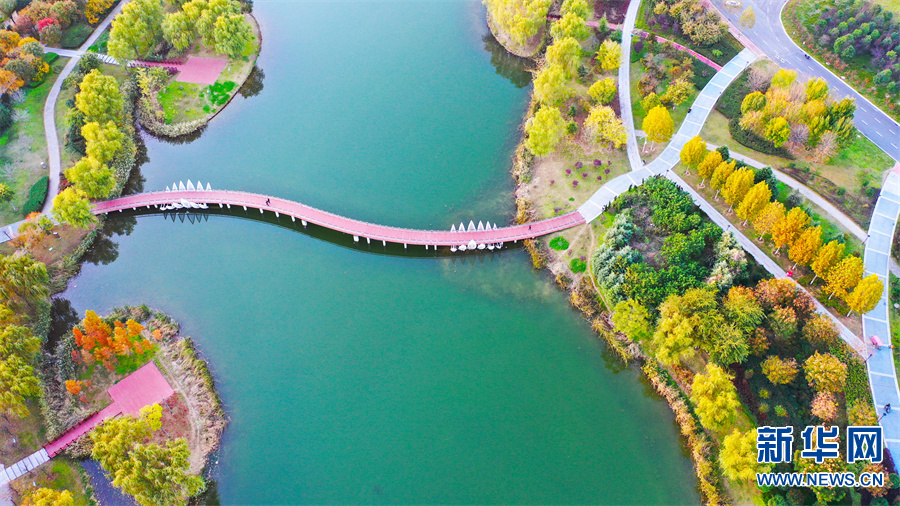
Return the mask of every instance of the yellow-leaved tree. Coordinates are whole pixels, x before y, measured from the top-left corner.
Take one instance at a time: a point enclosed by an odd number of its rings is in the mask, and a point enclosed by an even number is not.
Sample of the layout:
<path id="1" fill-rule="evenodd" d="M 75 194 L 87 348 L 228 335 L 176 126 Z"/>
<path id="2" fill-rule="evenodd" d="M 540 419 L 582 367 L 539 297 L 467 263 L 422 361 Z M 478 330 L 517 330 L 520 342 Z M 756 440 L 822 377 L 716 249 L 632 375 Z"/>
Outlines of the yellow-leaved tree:
<path id="1" fill-rule="evenodd" d="M 824 277 L 826 284 L 824 289 L 829 295 L 829 299 L 836 295 L 843 299 L 848 295 L 849 291 L 855 287 L 860 281 L 864 271 L 864 267 L 862 259 L 856 256 L 849 256 L 844 258 L 830 269 Z"/>
<path id="2" fill-rule="evenodd" d="M 773 201 L 766 204 L 753 221 L 753 227 L 759 235 L 761 240 L 767 234 L 771 233 L 775 224 L 783 218 L 785 214 L 785 207 L 781 202 Z"/>
<path id="3" fill-rule="evenodd" d="M 794 263 L 794 268 L 798 265 L 806 266 L 810 264 L 815 258 L 821 247 L 823 242 L 821 225 L 814 227 L 810 227 L 804 230 L 791 245 L 789 249 L 789 257 Z"/>
<path id="4" fill-rule="evenodd" d="M 620 118 L 616 116 L 614 110 L 608 106 L 602 105 L 598 105 L 591 108 L 589 114 L 584 123 L 585 132 L 588 134 L 593 142 L 609 142 L 616 150 L 626 143 L 626 130 Z"/>
<path id="5" fill-rule="evenodd" d="M 733 172 L 726 180 L 725 184 L 722 189 L 722 194 L 726 202 L 732 208 L 741 203 L 753 185 L 754 177 L 754 170 L 747 168 L 743 168 Z"/>
<path id="6" fill-rule="evenodd" d="M 701 187 L 704 180 L 711 177 L 715 170 L 723 161 L 723 157 L 719 151 L 713 150 L 706 153 L 702 161 L 697 165 L 698 174 L 701 178 Z"/>
<path id="7" fill-rule="evenodd" d="M 811 220 L 807 213 L 799 207 L 795 207 L 788 212 L 783 218 L 775 222 L 771 232 L 773 242 L 776 247 L 775 254 L 784 246 L 792 243 L 809 224 Z"/>
<path id="8" fill-rule="evenodd" d="M 883 282 L 879 279 L 877 275 L 873 274 L 862 279 L 856 286 L 850 294 L 846 297 L 846 301 L 851 310 L 848 314 L 849 317 L 850 312 L 855 311 L 861 315 L 872 310 L 881 298 L 883 291 Z"/>
<path id="9" fill-rule="evenodd" d="M 683 164 L 691 168 L 697 168 L 707 155 L 707 143 L 698 135 L 690 139 L 683 147 L 680 153 L 680 159 Z"/>
<path id="10" fill-rule="evenodd" d="M 618 69 L 621 63 L 622 55 L 622 50 L 620 44 L 610 39 L 606 39 L 601 45 L 597 52 L 596 59 L 598 63 L 604 71 L 609 71 Z"/>
<path id="11" fill-rule="evenodd" d="M 525 128 L 527 138 L 525 142 L 526 147 L 536 156 L 540 156 L 545 155 L 553 151 L 565 133 L 565 122 L 558 108 L 542 105 L 536 114 L 527 121 Z"/>
<path id="12" fill-rule="evenodd" d="M 814 270 L 815 275 L 811 283 L 815 281 L 816 277 L 820 277 L 824 278 L 830 269 L 838 263 L 844 256 L 845 248 L 845 244 L 841 243 L 835 240 L 829 242 L 817 252 L 815 259 L 811 262 L 810 267 Z"/>
<path id="13" fill-rule="evenodd" d="M 661 106 L 656 106 L 649 111 L 642 123 L 642 127 L 649 141 L 659 143 L 668 141 L 672 136 L 674 129 L 674 122 L 668 110 Z"/>
<path id="14" fill-rule="evenodd" d="M 707 363 L 705 374 L 697 374 L 693 379 L 690 399 L 694 404 L 702 425 L 708 429 L 715 431 L 720 431 L 730 426 L 734 419 L 737 412 L 740 408 L 740 404 L 735 387 L 732 383 L 732 376 L 719 366 L 713 363 Z"/>
<path id="15" fill-rule="evenodd" d="M 746 432 L 742 432 L 735 428 L 723 441 L 719 456 L 723 471 L 730 480 L 749 482 L 755 482 L 757 473 L 768 471 L 771 465 L 758 463 L 757 454 L 757 429 L 752 429 Z"/>
<path id="16" fill-rule="evenodd" d="M 738 217 L 744 220 L 743 225 L 746 225 L 748 221 L 755 220 L 762 210 L 770 203 L 772 194 L 768 185 L 765 181 L 761 181 L 752 187 L 747 193 L 736 210 Z"/>

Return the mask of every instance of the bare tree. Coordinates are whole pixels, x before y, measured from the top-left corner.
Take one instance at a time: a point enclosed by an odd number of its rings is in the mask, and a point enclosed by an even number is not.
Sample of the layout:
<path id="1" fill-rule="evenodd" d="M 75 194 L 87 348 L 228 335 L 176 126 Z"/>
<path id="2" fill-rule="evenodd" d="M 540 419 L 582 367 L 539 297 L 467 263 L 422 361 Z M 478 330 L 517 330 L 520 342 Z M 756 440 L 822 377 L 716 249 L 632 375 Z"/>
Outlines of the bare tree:
<path id="1" fill-rule="evenodd" d="M 749 75 L 749 83 L 753 91 L 763 92 L 767 89 L 775 72 L 770 71 L 767 67 L 760 67 L 756 66 L 751 68 Z"/>

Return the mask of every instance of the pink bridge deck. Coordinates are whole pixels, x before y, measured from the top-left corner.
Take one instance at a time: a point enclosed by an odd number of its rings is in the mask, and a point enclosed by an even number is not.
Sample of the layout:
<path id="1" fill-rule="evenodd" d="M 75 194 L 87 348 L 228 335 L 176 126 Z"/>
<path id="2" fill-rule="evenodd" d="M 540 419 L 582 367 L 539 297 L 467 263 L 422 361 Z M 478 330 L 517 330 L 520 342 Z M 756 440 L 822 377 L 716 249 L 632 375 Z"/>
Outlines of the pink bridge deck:
<path id="1" fill-rule="evenodd" d="M 465 245 L 473 241 L 478 244 L 505 243 L 547 235 L 585 223 L 584 217 L 577 211 L 549 219 L 532 223 L 499 228 L 495 230 L 452 232 L 448 230 L 441 231 L 408 229 L 378 225 L 340 216 L 289 200 L 258 194 L 231 191 L 181 190 L 165 192 L 156 192 L 133 195 L 96 203 L 92 212 L 97 215 L 179 202 L 182 199 L 199 204 L 240 206 L 278 213 L 357 237 L 402 244 L 437 246 L 454 246 Z"/>
<path id="2" fill-rule="evenodd" d="M 136 415 L 144 406 L 160 403 L 172 395 L 174 391 L 152 361 L 106 390 L 114 400 L 109 406 L 89 417 L 51 442 L 43 446 L 50 457 L 55 456 L 79 438 L 107 419 L 123 414 Z"/>

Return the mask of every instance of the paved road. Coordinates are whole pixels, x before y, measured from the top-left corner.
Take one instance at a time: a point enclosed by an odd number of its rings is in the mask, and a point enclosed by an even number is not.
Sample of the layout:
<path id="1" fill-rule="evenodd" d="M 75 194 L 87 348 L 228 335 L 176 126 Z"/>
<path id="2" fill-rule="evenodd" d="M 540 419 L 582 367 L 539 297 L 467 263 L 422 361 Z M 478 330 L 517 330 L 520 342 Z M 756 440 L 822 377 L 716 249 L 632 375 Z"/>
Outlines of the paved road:
<path id="1" fill-rule="evenodd" d="M 633 127 L 634 123 L 633 112 L 631 106 L 630 81 L 630 68 L 631 40 L 640 3 L 638 0 L 632 0 L 629 4 L 622 27 L 622 58 L 618 73 L 619 100 L 621 112 L 621 118 L 627 130 L 626 149 L 632 171 L 642 165 L 637 141 Z"/>
<path id="2" fill-rule="evenodd" d="M 757 20 L 753 29 L 741 29 L 744 35 L 752 41 L 771 58 L 783 67 L 798 70 L 802 75 L 820 77 L 826 80 L 837 97 L 849 96 L 856 99 L 857 111 L 855 115 L 855 123 L 860 132 L 871 140 L 896 160 L 900 160 L 900 125 L 854 90 L 827 67 L 812 59 L 806 59 L 803 50 L 797 46 L 784 30 L 780 14 L 787 0 L 743 0 L 744 8 L 753 6 Z M 712 0 L 722 14 L 740 28 L 739 17 L 740 13 L 731 13 L 722 9 L 722 0 Z"/>
<path id="3" fill-rule="evenodd" d="M 900 212 L 900 168 L 895 167 L 888 175 L 876 204 L 869 230 L 870 237 L 865 248 L 864 261 L 867 274 L 876 274 L 884 281 L 887 288 L 889 262 L 892 239 Z M 889 348 L 876 349 L 872 345 L 872 355 L 867 361 L 870 385 L 876 410 L 882 412 L 884 405 L 889 404 L 900 407 L 900 395 L 893 358 L 893 350 Z M 875 308 L 862 317 L 864 336 L 879 336 L 883 342 L 890 342 L 889 310 L 887 297 L 883 296 Z M 885 429 L 886 444 L 894 456 L 900 455 L 900 413 L 894 411 L 881 418 L 881 424 Z"/>
<path id="4" fill-rule="evenodd" d="M 62 171 L 61 162 L 60 147 L 55 118 L 55 108 L 63 81 L 75 67 L 81 57 L 110 24 L 112 20 L 122 9 L 129 0 L 122 0 L 97 27 L 92 34 L 76 52 L 70 53 L 72 56 L 58 76 L 51 89 L 46 101 L 43 114 L 49 161 L 49 176 L 50 182 L 46 201 L 42 209 L 43 214 L 50 215 L 53 207 L 53 199 L 59 193 L 60 175 Z"/>

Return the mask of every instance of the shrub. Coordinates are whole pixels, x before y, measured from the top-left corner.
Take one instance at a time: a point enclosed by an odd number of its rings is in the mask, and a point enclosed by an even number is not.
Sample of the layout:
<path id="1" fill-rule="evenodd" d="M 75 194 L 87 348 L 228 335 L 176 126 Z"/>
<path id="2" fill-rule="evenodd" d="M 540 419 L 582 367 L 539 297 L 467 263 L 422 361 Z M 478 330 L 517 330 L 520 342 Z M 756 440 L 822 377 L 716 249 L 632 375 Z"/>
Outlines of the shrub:
<path id="1" fill-rule="evenodd" d="M 63 32 L 60 43 L 60 47 L 67 49 L 77 49 L 84 43 L 94 30 L 89 25 L 81 23 L 73 26 Z"/>
<path id="2" fill-rule="evenodd" d="M 59 55 L 55 53 L 51 52 L 48 52 L 43 55 L 43 59 L 46 63 L 51 64 L 56 61 L 59 57 Z"/>
<path id="3" fill-rule="evenodd" d="M 40 211 L 46 199 L 49 186 L 49 176 L 43 176 L 30 188 L 29 196 L 22 208 L 23 215 L 26 216 L 31 213 Z"/>
<path id="4" fill-rule="evenodd" d="M 587 267 L 587 263 L 579 258 L 573 258 L 570 263 L 570 270 L 574 273 L 580 273 L 585 272 Z"/>
<path id="5" fill-rule="evenodd" d="M 745 70 L 741 75 L 737 77 L 734 81 L 722 94 L 716 104 L 716 109 L 725 116 L 730 119 L 737 118 L 741 115 L 741 105 L 744 98 L 751 90 L 749 80 L 749 70 Z"/>
<path id="6" fill-rule="evenodd" d="M 549 242 L 549 246 L 553 249 L 559 251 L 563 251 L 569 248 L 569 242 L 563 237 L 560 236 L 553 239 Z"/>
<path id="7" fill-rule="evenodd" d="M 729 130 L 733 138 L 739 143 L 751 149 L 764 153 L 788 159 L 795 159 L 785 147 L 775 147 L 771 141 L 758 136 L 754 133 L 743 129 L 740 127 L 738 118 L 733 118 L 729 120 Z"/>

